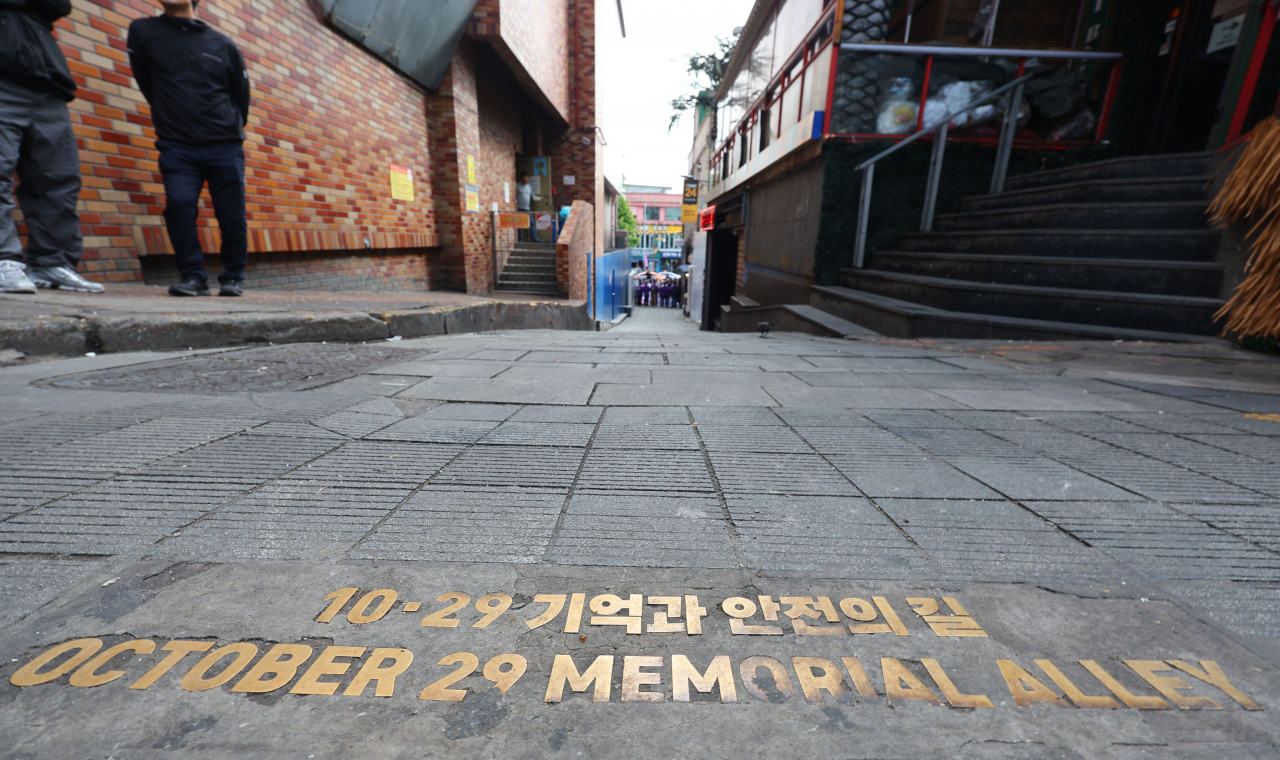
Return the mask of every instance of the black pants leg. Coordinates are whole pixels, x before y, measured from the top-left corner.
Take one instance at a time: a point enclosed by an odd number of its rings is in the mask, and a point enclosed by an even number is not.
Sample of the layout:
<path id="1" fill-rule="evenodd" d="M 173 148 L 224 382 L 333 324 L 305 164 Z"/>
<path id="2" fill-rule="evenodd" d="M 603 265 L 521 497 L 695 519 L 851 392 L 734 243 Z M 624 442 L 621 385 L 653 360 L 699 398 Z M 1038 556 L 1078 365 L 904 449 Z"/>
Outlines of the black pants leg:
<path id="1" fill-rule="evenodd" d="M 160 162 L 166 193 L 165 220 L 181 276 L 208 280 L 204 267 L 204 255 L 197 228 L 200 193 L 207 180 L 222 240 L 221 256 L 224 273 L 218 278 L 223 281 L 243 279 L 247 258 L 247 232 L 244 179 L 244 154 L 242 145 L 233 143 L 208 146 L 190 146 L 158 141 L 157 146 L 161 150 Z"/>

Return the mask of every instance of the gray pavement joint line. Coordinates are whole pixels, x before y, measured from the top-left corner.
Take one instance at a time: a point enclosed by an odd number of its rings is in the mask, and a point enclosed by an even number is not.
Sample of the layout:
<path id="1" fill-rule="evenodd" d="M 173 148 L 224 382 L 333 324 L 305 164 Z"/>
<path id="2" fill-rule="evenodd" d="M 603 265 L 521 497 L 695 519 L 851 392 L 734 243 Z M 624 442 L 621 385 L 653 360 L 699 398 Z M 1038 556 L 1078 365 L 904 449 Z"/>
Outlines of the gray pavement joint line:
<path id="1" fill-rule="evenodd" d="M 550 564 L 557 541 L 561 533 L 567 514 L 568 508 L 573 497 L 587 461 L 591 454 L 593 445 L 602 422 L 608 413 L 609 407 L 605 406 L 602 410 L 594 425 L 575 473 L 561 506 L 552 532 L 548 539 L 542 560 L 542 565 Z M 593 384 L 592 397 L 599 384 Z"/>
<path id="2" fill-rule="evenodd" d="M 728 529 L 729 537 L 735 560 L 742 571 L 746 573 L 750 567 L 746 559 L 738 529 L 728 505 L 713 464 L 695 419 L 690 408 L 686 405 L 685 410 L 698 443 L 702 457 Z"/>
<path id="3" fill-rule="evenodd" d="M 16 517 L 22 516 L 34 510 L 53 505 L 62 500 L 76 495 L 121 476 L 130 474 L 194 450 L 241 434 L 260 426 L 254 425 L 220 437 L 203 442 L 126 470 L 114 471 L 110 476 L 95 480 L 80 487 L 27 508 L 0 518 L 0 525 Z M 139 425 L 156 420 L 165 419 L 165 415 L 156 415 L 143 420 L 137 420 L 134 424 Z M 44 448 L 53 448 L 59 445 L 85 440 L 95 436 L 87 436 Z M 127 425 L 106 432 L 113 432 L 126 429 L 131 425 Z M 33 449 L 39 451 L 44 449 Z"/>
<path id="4" fill-rule="evenodd" d="M 597 382 L 594 382 L 590 393 L 586 401 L 585 406 L 591 406 L 593 398 L 599 387 L 601 383 Z M 594 438 L 594 432 L 593 430 L 592 441 Z M 600 417 L 603 418 L 603 411 Z M 599 423 L 597 420 L 597 426 Z"/>
<path id="5" fill-rule="evenodd" d="M 1210 472 L 1193 469 L 1178 462 L 1160 459 L 1140 451 L 1129 449 L 1085 432 L 1076 431 L 1055 425 L 1049 421 L 1045 422 L 1059 429 L 1120 450 L 1124 452 L 1152 460 L 1152 461 L 1178 468 L 1184 471 L 1212 479 L 1232 487 L 1254 492 L 1263 500 L 1274 500 L 1276 496 L 1254 488 L 1234 483 L 1217 476 Z M 1102 476 L 1086 472 L 1085 474 L 1114 486 L 1138 495 L 1143 501 L 1157 501 L 1164 505 L 1164 500 L 1153 499 L 1111 481 Z M 1200 443 L 1176 433 L 1171 433 L 1153 428 L 1149 428 L 1155 434 L 1173 437 L 1192 443 Z M 1052 460 L 1070 468 L 1084 472 L 1083 470 L 1048 454 L 1036 451 L 1036 454 Z M 1018 445 L 1022 445 L 999 436 L 999 431 L 983 431 L 996 437 Z M 1227 453 L 1247 458 L 1251 457 L 1224 449 Z M 1104 413 L 1104 415 L 1121 422 L 1130 422 Z M 1262 460 L 1254 460 L 1270 465 Z"/>
<path id="6" fill-rule="evenodd" d="M 1041 522 L 1049 526 L 1054 530 L 1085 547 L 1096 549 L 1115 561 L 1119 564 L 1127 564 L 1103 550 L 1085 541 L 1054 521 L 1047 518 L 1026 505 L 1022 500 L 1011 496 L 994 485 L 987 482 L 977 475 L 972 473 L 961 471 L 966 475 L 999 495 L 1008 502 L 1014 504 L 1028 513 Z M 1013 441 L 1008 440 L 997 435 L 997 431 L 984 430 L 967 426 L 966 429 L 982 432 L 1005 441 L 1011 444 L 1056 462 L 1073 470 L 1079 471 L 1086 475 L 1089 475 L 1066 463 L 1035 451 Z M 910 445 L 915 446 L 928 456 L 935 456 L 941 461 L 946 462 L 948 466 L 955 467 L 945 457 L 926 450 L 922 447 L 872 419 L 873 423 L 901 439 Z M 1127 491 L 1134 493 L 1129 489 L 1114 484 L 1110 484 Z M 880 505 L 871 499 L 878 509 Z M 926 556 L 933 556 L 926 551 Z M 897 523 L 890 518 L 892 522 Z"/>
<path id="7" fill-rule="evenodd" d="M 437 476 L 464 454 L 472 449 L 477 444 L 473 443 L 464 445 L 454 456 L 440 466 L 429 478 L 425 479 L 392 508 L 381 518 L 359 539 L 346 550 L 348 554 L 353 551 L 366 541 L 394 515 L 415 496 L 420 492 Z M 339 450 L 343 447 L 339 447 L 330 452 Z"/>
<path id="8" fill-rule="evenodd" d="M 941 571 L 931 554 L 897 523 L 879 504 L 874 497 L 866 493 L 846 474 L 832 463 L 825 455 L 797 430 L 777 413 L 777 408 L 770 408 L 770 411 L 778 417 L 783 426 L 809 445 L 819 457 L 849 482 L 853 489 L 867 500 L 909 544 L 916 547 L 934 565 L 935 571 Z M 911 445 L 917 444 L 906 441 Z"/>
<path id="9" fill-rule="evenodd" d="M 1170 591 L 1166 584 L 1176 582 L 1169 579 L 1147 581 L 1152 586 L 1158 589 L 1171 604 L 1202 624 L 1214 630 L 1224 637 L 1264 660 L 1280 667 L 1280 655 L 1275 658 L 1265 650 L 1251 645 L 1254 635 L 1240 633 L 1232 629 L 1230 625 L 1214 617 L 1207 607 L 1201 605 L 1177 592 Z M 1239 581 L 1222 581 L 1229 584 L 1249 583 L 1260 585 L 1259 582 Z"/>
<path id="10" fill-rule="evenodd" d="M 164 544 L 168 539 L 184 532 L 190 528 L 225 510 L 230 506 L 242 500 L 290 474 L 336 451 L 353 442 L 350 438 L 340 444 L 329 449 L 322 451 L 315 456 L 298 464 L 293 467 L 278 473 L 246 491 L 228 499 L 219 505 L 190 521 L 179 526 L 144 549 L 138 556 L 142 556 Z"/>
<path id="11" fill-rule="evenodd" d="M 1030 449 L 1026 449 L 1038 455 L 1120 489 L 1133 493 L 1143 501 L 1153 501 L 1167 509 L 1212 529 L 1228 534 L 1260 549 L 1269 554 L 1280 556 L 1279 552 L 1229 530 L 1217 526 L 1207 521 L 1177 509 L 1162 499 L 1156 499 L 1143 495 L 1112 481 L 1101 475 L 1086 472 L 1066 462 L 1060 460 L 1048 454 Z M 1021 500 L 1010 498 L 994 486 L 981 480 L 978 476 L 970 474 L 972 477 L 1050 525 L 1061 532 L 1084 545 L 1101 551 L 1118 563 L 1128 564 L 1102 547 L 1095 546 L 1052 520 L 1043 516 L 1027 505 L 1023 504 Z M 1213 476 L 1193 470 L 1174 463 L 1154 458 L 1140 452 L 1127 449 L 1076 431 L 1066 431 L 1078 434 L 1104 444 L 1112 446 L 1126 452 L 1147 458 L 1182 469 L 1189 472 L 1206 476 L 1232 486 L 1260 493 L 1253 489 L 1237 485 Z M 987 430 L 983 432 L 1015 445 L 1021 445 L 999 435 L 999 430 Z M 1268 498 L 1274 498 L 1263 494 Z"/>

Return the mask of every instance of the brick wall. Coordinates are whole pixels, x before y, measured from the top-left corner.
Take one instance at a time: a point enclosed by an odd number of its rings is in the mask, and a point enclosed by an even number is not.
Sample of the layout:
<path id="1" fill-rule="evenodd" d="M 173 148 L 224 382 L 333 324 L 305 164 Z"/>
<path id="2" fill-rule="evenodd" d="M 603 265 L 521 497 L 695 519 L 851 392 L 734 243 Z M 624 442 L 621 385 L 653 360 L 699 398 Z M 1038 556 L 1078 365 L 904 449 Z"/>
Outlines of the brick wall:
<path id="1" fill-rule="evenodd" d="M 364 249 L 366 237 L 371 248 L 423 248 L 435 245 L 425 92 L 328 28 L 310 3 L 261 0 L 219 0 L 200 6 L 201 18 L 236 41 L 245 56 L 254 93 L 246 144 L 247 202 L 251 252 Z M 73 123 L 80 141 L 84 180 L 80 205 L 86 250 L 82 269 L 94 279 L 112 281 L 141 279 L 140 256 L 172 252 L 160 218 L 164 203 L 148 109 L 131 76 L 124 45 L 129 21 L 158 12 L 154 4 L 140 0 L 73 0 L 73 14 L 59 23 L 58 36 L 81 91 L 71 106 Z M 415 174 L 415 201 L 395 201 L 390 198 L 389 164 L 408 166 Z M 200 222 L 207 251 L 216 251 L 217 236 L 207 195 Z"/>
<path id="2" fill-rule="evenodd" d="M 552 162 L 559 206 L 582 200 L 602 214 L 603 188 L 594 99 L 594 3 L 590 0 L 480 0 L 468 33 L 492 33 L 493 40 L 463 39 L 441 89 L 430 94 L 324 24 L 318 3 L 308 0 L 205 0 L 200 18 L 235 40 L 244 53 L 254 94 L 246 144 L 250 262 L 315 260 L 322 269 L 344 254 L 367 264 L 383 252 L 419 252 L 421 267 L 379 270 L 392 277 L 403 275 L 426 287 L 485 292 L 492 286 L 488 212 L 495 201 L 503 211 L 514 209 L 514 159 L 532 130 Z M 58 35 L 81 90 L 71 115 L 80 143 L 85 186 L 80 203 L 86 247 L 83 269 L 92 280 L 135 281 L 171 266 L 171 249 L 161 218 L 164 202 L 148 108 L 131 77 L 124 45 L 129 21 L 159 12 L 150 0 L 73 0 L 73 14 L 59 23 Z M 415 200 L 397 201 L 390 198 L 389 167 L 394 163 L 414 171 Z M 480 213 L 464 213 L 468 155 L 474 158 L 481 198 Z M 207 253 L 215 253 L 220 239 L 206 194 L 199 227 Z M 563 186 L 563 175 L 577 176 L 577 185 Z M 489 69 L 478 84 L 476 68 Z M 504 202 L 503 182 L 513 184 Z M 593 224 L 598 239 L 604 225 Z"/>
<path id="3" fill-rule="evenodd" d="M 366 254 L 353 254 L 347 251 L 264 252 L 255 255 L 246 269 L 254 290 L 367 290 L 374 291 L 427 289 L 429 257 L 414 249 L 389 249 Z M 143 276 L 147 282 L 157 284 L 172 284 L 180 279 L 172 257 L 149 256 L 142 259 Z M 221 273 L 221 268 L 211 260 L 209 270 L 211 277 Z"/>
<path id="4" fill-rule="evenodd" d="M 560 286 L 560 294 L 564 297 L 577 300 L 585 300 L 588 296 L 588 273 L 593 254 L 597 249 L 593 245 L 596 235 L 595 225 L 596 215 L 594 207 L 585 201 L 577 200 L 572 203 L 568 217 L 557 241 L 557 280 Z"/>
<path id="5" fill-rule="evenodd" d="M 558 116 L 561 121 L 569 121 L 571 117 L 569 108 L 573 65 L 569 43 L 573 9 L 565 0 L 479 0 L 467 29 L 468 36 L 494 43 L 495 47 L 527 83 Z"/>

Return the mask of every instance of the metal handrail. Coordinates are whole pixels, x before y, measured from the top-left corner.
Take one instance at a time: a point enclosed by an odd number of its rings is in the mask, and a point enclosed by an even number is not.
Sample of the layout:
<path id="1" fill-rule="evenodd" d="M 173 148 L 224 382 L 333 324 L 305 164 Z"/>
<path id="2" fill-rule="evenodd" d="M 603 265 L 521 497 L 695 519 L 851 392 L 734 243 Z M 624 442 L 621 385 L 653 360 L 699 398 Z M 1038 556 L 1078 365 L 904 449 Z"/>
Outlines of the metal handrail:
<path id="1" fill-rule="evenodd" d="M 855 171 L 860 171 L 877 162 L 923 136 L 949 124 L 950 120 L 972 109 L 985 104 L 994 98 L 1032 78 L 1034 74 L 1026 74 L 999 88 L 988 93 L 956 112 L 946 114 L 939 125 L 922 129 L 907 137 L 873 157 L 856 166 Z"/>
<path id="2" fill-rule="evenodd" d="M 951 120 L 1012 90 L 1006 105 L 991 188 L 992 194 L 1002 192 L 1017 120 L 1017 104 L 1021 103 L 1023 86 L 1035 74 L 1025 74 L 973 101 L 954 113 L 948 112 L 936 126 L 919 130 L 855 167 L 855 171 L 863 171 L 863 176 L 855 241 L 854 266 L 860 268 L 864 267 L 867 229 L 875 163 L 929 133 L 935 133 L 921 223 L 921 231 L 931 231 L 948 128 Z M 877 48 L 891 47 L 877 44 Z"/>

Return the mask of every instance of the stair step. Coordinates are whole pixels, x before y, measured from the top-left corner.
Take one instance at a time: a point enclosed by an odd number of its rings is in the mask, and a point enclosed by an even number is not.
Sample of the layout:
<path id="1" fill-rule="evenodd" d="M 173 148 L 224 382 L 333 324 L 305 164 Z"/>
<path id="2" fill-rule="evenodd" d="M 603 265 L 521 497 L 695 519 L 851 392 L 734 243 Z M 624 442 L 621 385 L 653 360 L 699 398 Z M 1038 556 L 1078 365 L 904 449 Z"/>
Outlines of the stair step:
<path id="1" fill-rule="evenodd" d="M 940 215 L 935 218 L 934 229 L 939 232 L 1018 229 L 1157 230 L 1202 229 L 1207 228 L 1206 204 L 1203 200 L 1149 203 L 1097 203 L 1057 204 L 1019 208 L 972 211 Z"/>
<path id="2" fill-rule="evenodd" d="M 1208 176 L 1214 153 L 1196 153 L 1125 157 L 1009 177 L 1005 184 L 1005 191 L 1023 190 L 1086 180 L 1103 179 L 1164 178 L 1178 176 Z"/>
<path id="3" fill-rule="evenodd" d="M 961 200 L 961 211 L 983 211 L 1068 203 L 1101 203 L 1105 202 L 1128 203 L 1207 200 L 1208 180 L 1201 176 L 1163 178 L 1132 178 L 1083 181 L 988 195 L 972 196 Z"/>
<path id="4" fill-rule="evenodd" d="M 902 236 L 900 248 L 907 251 L 1102 258 L 1174 260 L 1179 261 L 1205 261 L 1214 258 L 1220 234 L 1218 230 L 1132 230 L 1015 229 L 1011 230 L 995 230 L 907 233 Z"/>
<path id="5" fill-rule="evenodd" d="M 837 286 L 814 286 L 811 290 L 811 304 L 821 310 L 866 327 L 885 336 L 904 338 L 963 338 L 1029 340 L 1122 340 L 1167 342 L 1224 343 L 1221 339 L 1202 335 L 1133 329 L 943 310 L 880 295 Z"/>
<path id="6" fill-rule="evenodd" d="M 1220 291 L 1223 275 L 1223 265 L 1211 262 L 1187 262 L 1150 260 L 1020 256 L 923 252 L 877 251 L 872 258 L 871 267 L 876 270 L 968 281 L 1044 287 L 1205 297 L 1216 297 Z"/>
<path id="7" fill-rule="evenodd" d="M 845 270 L 842 274 L 842 285 L 864 291 L 949 311 L 985 314 L 1030 319 L 1110 326 L 1141 330 L 1166 330 L 1182 333 L 1209 335 L 1217 333 L 1212 316 L 1224 303 L 1218 299 L 1206 298 L 985 283 L 872 270 Z"/>

